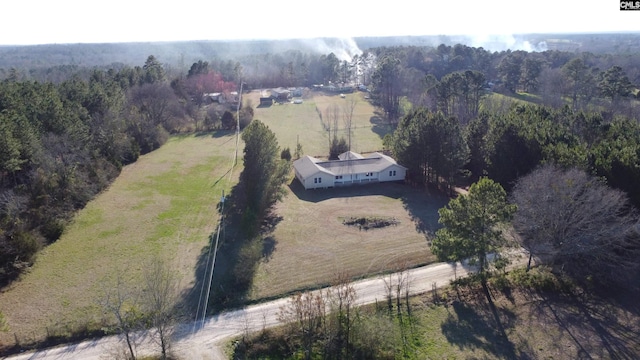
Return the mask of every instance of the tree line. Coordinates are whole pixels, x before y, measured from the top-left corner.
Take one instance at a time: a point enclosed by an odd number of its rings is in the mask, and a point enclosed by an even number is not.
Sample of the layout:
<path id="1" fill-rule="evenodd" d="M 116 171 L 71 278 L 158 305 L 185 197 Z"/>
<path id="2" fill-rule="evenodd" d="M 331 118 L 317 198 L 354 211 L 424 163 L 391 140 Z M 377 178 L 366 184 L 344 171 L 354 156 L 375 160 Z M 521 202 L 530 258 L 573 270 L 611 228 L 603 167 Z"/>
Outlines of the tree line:
<path id="1" fill-rule="evenodd" d="M 473 182 L 485 175 L 501 184 L 506 190 L 511 190 L 518 178 L 527 174 L 543 163 L 554 163 L 566 168 L 575 167 L 607 180 L 609 185 L 626 192 L 635 206 L 640 206 L 640 192 L 635 185 L 640 179 L 637 168 L 640 163 L 640 124 L 634 119 L 619 116 L 607 122 L 605 113 L 574 111 L 567 107 L 559 109 L 530 104 L 514 104 L 505 112 L 482 112 L 464 127 L 453 117 L 447 117 L 441 112 L 432 112 L 424 108 L 413 111 L 401 119 L 395 131 L 385 139 L 385 143 L 402 164 L 408 167 L 408 178 L 410 182 L 448 188 L 467 176 Z"/>
<path id="2" fill-rule="evenodd" d="M 547 51 L 538 53 L 518 51 L 491 52 L 458 44 L 433 47 L 374 47 L 346 61 L 331 53 L 322 55 L 294 50 L 275 54 L 249 55 L 233 60 L 196 61 L 184 74 L 150 55 L 144 65 L 86 69 L 72 65 L 59 67 L 48 74 L 22 73 L 16 69 L 4 70 L 0 90 L 0 212 L 3 268 L 2 278 L 11 278 L 31 262 L 37 249 L 59 237 L 69 216 L 108 184 L 124 165 L 161 146 L 172 132 L 235 128 L 235 114 L 227 108 L 211 104 L 202 94 L 235 90 L 241 80 L 248 88 L 268 86 L 301 86 L 329 82 L 367 85 L 371 90 L 372 101 L 381 107 L 398 129 L 384 142 L 409 169 L 410 182 L 450 187 L 466 175 L 473 181 L 486 174 L 510 190 L 517 178 L 528 173 L 540 163 L 553 161 L 566 166 L 575 166 L 607 179 L 609 184 L 628 193 L 634 205 L 640 204 L 640 193 L 634 186 L 638 177 L 636 148 L 638 144 L 634 94 L 640 72 L 634 56 Z M 488 95 L 488 89 L 507 93 L 524 91 L 537 95 L 543 106 L 520 105 L 509 108 L 496 103 L 495 97 Z M 241 126 L 247 126 L 253 117 L 252 106 L 244 106 L 240 113 Z M 56 81 L 33 81 L 37 76 L 49 76 Z"/>
<path id="3" fill-rule="evenodd" d="M 0 83 L 0 284 L 5 284 L 13 279 L 32 263 L 40 248 L 58 239 L 72 214 L 110 184 L 124 165 L 134 162 L 140 155 L 158 149 L 172 133 L 236 127 L 235 111 L 203 104 L 203 93 L 236 91 L 236 85 L 202 62 L 194 64 L 194 70 L 171 79 L 163 64 L 151 55 L 142 66 L 77 71 L 58 83 L 16 79 L 10 76 Z M 253 117 L 252 108 L 242 108 L 240 125 L 247 125 Z"/>
<path id="4" fill-rule="evenodd" d="M 592 111 L 604 109 L 612 115 L 620 114 L 630 117 L 637 117 L 639 112 L 636 100 L 638 96 L 637 86 L 640 82 L 640 69 L 633 59 L 638 59 L 638 54 L 615 55 L 553 51 L 536 52 L 516 51 L 490 52 L 482 48 L 475 48 L 458 44 L 454 46 L 441 45 L 437 47 L 399 47 L 368 49 L 376 60 L 369 83 L 373 91 L 373 99 L 394 122 L 407 113 L 406 108 L 425 107 L 433 111 L 441 111 L 447 115 L 455 116 L 464 124 L 476 116 L 480 110 L 481 98 L 492 91 L 512 97 L 527 93 L 527 99 L 550 107 L 561 107 L 567 104 L 574 110 Z M 402 106 L 400 99 L 406 99 L 406 105 Z"/>
<path id="5" fill-rule="evenodd" d="M 640 241 L 637 227 L 640 196 L 638 189 L 640 160 L 640 123 L 634 118 L 615 116 L 608 121 L 606 112 L 572 110 L 570 106 L 555 108 L 532 104 L 513 103 L 507 110 L 489 112 L 482 111 L 464 126 L 457 118 L 423 108 L 411 111 L 400 120 L 394 132 L 385 138 L 385 144 L 398 160 L 408 168 L 407 179 L 412 185 L 440 188 L 453 195 L 455 185 L 473 183 L 467 195 L 460 195 L 440 211 L 440 221 L 444 228 L 437 232 L 431 250 L 443 261 L 475 260 L 479 266 L 481 280 L 486 281 L 485 273 L 492 269 L 505 269 L 507 258 L 499 255 L 505 247 L 519 245 L 526 249 L 531 259 L 537 257 L 577 279 L 634 288 L 639 287 L 637 275 Z M 513 224 L 517 241 L 508 241 L 503 232 L 508 224 Z"/>

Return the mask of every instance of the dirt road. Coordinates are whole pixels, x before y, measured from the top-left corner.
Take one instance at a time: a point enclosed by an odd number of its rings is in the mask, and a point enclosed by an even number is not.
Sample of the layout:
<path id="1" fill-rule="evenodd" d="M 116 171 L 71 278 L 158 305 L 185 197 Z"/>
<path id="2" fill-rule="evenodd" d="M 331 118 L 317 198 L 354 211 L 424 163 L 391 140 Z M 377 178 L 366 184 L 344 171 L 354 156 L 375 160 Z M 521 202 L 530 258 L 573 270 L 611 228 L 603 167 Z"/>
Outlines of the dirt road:
<path id="1" fill-rule="evenodd" d="M 221 346 L 225 341 L 246 331 L 254 331 L 278 325 L 277 314 L 280 308 L 288 303 L 288 297 L 227 312 L 210 317 L 203 323 L 181 325 L 174 340 L 174 350 L 181 358 L 199 360 L 212 360 L 225 359 Z M 451 278 L 467 276 L 468 267 L 459 263 L 455 264 L 439 263 L 398 273 L 353 282 L 357 295 L 357 304 L 362 305 L 386 300 L 388 292 L 388 284 L 397 284 L 401 277 L 408 286 L 409 294 L 414 295 L 433 290 L 434 286 L 439 287 L 448 285 Z M 101 360 L 107 358 L 110 352 L 119 347 L 120 338 L 114 336 L 94 340 L 15 356 L 7 358 L 13 360 L 27 360 L 44 359 L 49 360 L 68 359 Z M 147 354 L 157 348 L 152 339 L 142 338 L 138 355 Z M 512 266 L 524 264 L 524 257 L 513 260 Z"/>

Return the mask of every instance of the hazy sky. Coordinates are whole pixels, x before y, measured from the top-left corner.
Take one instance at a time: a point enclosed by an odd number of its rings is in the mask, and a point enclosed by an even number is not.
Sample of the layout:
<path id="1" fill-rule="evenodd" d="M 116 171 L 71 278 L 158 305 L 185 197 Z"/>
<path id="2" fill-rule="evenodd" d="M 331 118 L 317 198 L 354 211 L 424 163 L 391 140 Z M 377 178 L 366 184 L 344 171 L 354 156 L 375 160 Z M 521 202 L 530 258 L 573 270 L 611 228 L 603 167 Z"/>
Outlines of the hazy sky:
<path id="1" fill-rule="evenodd" d="M 183 0 L 179 1 L 117 0 L 104 1 L 74 0 L 5 0 L 1 6 L 0 44 L 88 43 L 227 39 L 252 39 L 416 35 L 470 35 L 571 32 L 619 32 L 640 31 L 640 11 L 620 11 L 618 0 L 528 0 L 450 0 L 392 0 L 388 1 L 334 0 L 307 1 L 277 0 L 272 1 L 238 0 Z"/>

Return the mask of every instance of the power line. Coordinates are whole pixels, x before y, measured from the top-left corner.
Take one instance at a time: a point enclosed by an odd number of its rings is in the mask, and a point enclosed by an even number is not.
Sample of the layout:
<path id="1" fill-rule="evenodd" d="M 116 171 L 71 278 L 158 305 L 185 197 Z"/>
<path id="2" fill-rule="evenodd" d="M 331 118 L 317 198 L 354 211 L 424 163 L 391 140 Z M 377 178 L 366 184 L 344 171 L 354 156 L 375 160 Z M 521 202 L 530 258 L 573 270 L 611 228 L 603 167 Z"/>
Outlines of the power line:
<path id="1" fill-rule="evenodd" d="M 204 322 L 206 317 L 210 293 L 217 255 L 220 233 L 223 228 L 224 218 L 224 209 L 225 199 L 224 188 L 222 191 L 221 203 L 221 207 L 216 234 L 216 240 L 213 249 L 213 256 L 211 253 L 212 247 L 210 246 L 207 258 L 207 262 L 205 268 L 199 300 L 194 323 L 193 331 L 194 333 L 198 322 L 198 315 L 200 311 L 201 304 L 204 303 L 201 320 L 201 326 L 204 326 Z M 231 166 L 227 180 L 227 187 L 230 183 L 232 178 L 233 171 L 237 163 L 239 144 L 239 112 L 242 99 L 242 92 L 243 84 L 241 81 L 240 86 L 240 91 L 238 95 L 238 104 L 236 110 L 237 123 L 236 130 L 236 144 L 233 158 L 231 162 Z M 203 297 L 206 275 L 209 279 L 205 298 Z M 211 263 L 211 270 L 209 273 L 209 263 Z"/>
<path id="2" fill-rule="evenodd" d="M 224 219 L 224 208 L 225 200 L 224 191 L 223 189 L 221 201 L 222 202 L 221 209 L 221 214 L 217 232 L 215 245 L 214 248 L 213 259 L 211 267 L 211 274 L 209 278 L 209 281 L 207 289 L 207 293 L 204 304 L 204 309 L 202 315 L 202 321 L 201 323 L 203 327 L 206 316 L 206 312 L 208 305 L 211 286 L 213 276 L 215 267 L 215 263 L 216 259 L 220 233 Z"/>

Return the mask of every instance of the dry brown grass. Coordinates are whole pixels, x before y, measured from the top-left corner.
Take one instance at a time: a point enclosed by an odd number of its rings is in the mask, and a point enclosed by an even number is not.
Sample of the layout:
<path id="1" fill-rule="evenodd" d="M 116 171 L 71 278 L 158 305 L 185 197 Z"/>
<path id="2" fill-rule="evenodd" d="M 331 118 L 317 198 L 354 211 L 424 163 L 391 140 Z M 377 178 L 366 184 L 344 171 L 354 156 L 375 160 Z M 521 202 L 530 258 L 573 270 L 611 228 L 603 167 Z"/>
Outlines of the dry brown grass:
<path id="1" fill-rule="evenodd" d="M 468 358 L 541 359 L 637 359 L 640 354 L 640 345 L 637 340 L 640 333 L 640 309 L 636 300 L 638 295 L 625 291 L 615 291 L 607 290 L 605 294 L 598 294 L 579 287 L 569 292 L 546 292 L 516 287 L 504 292 L 492 289 L 493 298 L 504 334 L 498 329 L 497 321 L 481 289 L 477 286 L 472 290 L 463 288 L 457 292 L 450 288 L 443 292 L 449 295 L 445 305 L 434 306 L 431 298 L 424 296 L 415 299 L 421 306 L 412 311 L 420 317 L 423 336 L 431 340 L 417 351 L 417 358 Z"/>
<path id="2" fill-rule="evenodd" d="M 405 267 L 413 267 L 435 261 L 434 256 L 429 252 L 428 237 L 437 227 L 437 210 L 446 204 L 447 198 L 437 194 L 429 195 L 423 191 L 401 184 L 373 184 L 362 186 L 317 190 L 304 190 L 297 180 L 292 180 L 286 200 L 276 206 L 275 215 L 282 218 L 273 231 L 265 238 L 265 257 L 258 269 L 251 298 L 258 299 L 329 283 L 338 274 L 346 273 L 353 277 L 359 277 Z M 398 225 L 366 231 L 342 224 L 343 218 L 364 217 L 394 218 L 399 221 Z"/>
<path id="3" fill-rule="evenodd" d="M 202 248 L 207 245 L 209 235 L 216 225 L 216 208 L 222 189 L 227 191 L 237 180 L 239 166 L 227 182 L 235 142 L 233 136 L 208 136 L 174 137 L 160 149 L 142 157 L 134 164 L 127 166 L 112 185 L 78 213 L 59 240 L 42 251 L 33 267 L 23 276 L 0 294 L 0 309 L 6 316 L 9 327 L 9 333 L 0 333 L 0 345 L 12 345 L 16 337 L 23 343 L 42 340 L 48 335 L 66 335 L 83 327 L 99 328 L 103 320 L 103 313 L 99 301 L 105 290 L 115 286 L 117 275 L 123 276 L 128 283 L 135 284 L 139 280 L 145 263 L 156 257 L 167 259 L 179 274 L 182 288 L 186 290 L 193 286 L 196 264 Z"/>
<path id="4" fill-rule="evenodd" d="M 103 321 L 103 314 L 98 302 L 105 290 L 114 285 L 119 274 L 133 285 L 139 280 L 145 263 L 156 256 L 170 260 L 182 279 L 181 286 L 185 292 L 193 290 L 198 262 L 217 221 L 216 208 L 222 189 L 228 191 L 238 181 L 239 167 L 227 178 L 235 143 L 233 136 L 174 137 L 160 149 L 139 159 L 137 163 L 127 166 L 110 188 L 91 202 L 77 215 L 60 240 L 43 251 L 32 269 L 19 280 L 0 294 L 0 309 L 6 316 L 10 331 L 0 334 L 0 345 L 9 346 L 15 342 L 14 333 L 21 342 L 41 341 L 48 335 L 65 335 L 82 327 L 99 328 Z M 304 191 L 296 182 L 292 182 L 291 190 L 283 203 L 277 206 L 275 214 L 283 218 L 265 241 L 265 257 L 259 267 L 250 299 L 266 298 L 303 288 L 326 284 L 338 273 L 348 273 L 354 277 L 427 263 L 434 260 L 428 249 L 426 233 L 436 228 L 438 210 L 447 200 L 397 183 L 339 189 Z M 255 118 L 264 121 L 276 134 L 281 147 L 290 147 L 293 153 L 298 136 L 306 154 L 321 156 L 328 154 L 327 140 L 315 108 L 324 109 L 332 102 L 345 102 L 341 97 L 316 94 L 301 104 L 289 104 L 257 109 Z M 354 117 L 354 150 L 364 152 L 382 149 L 383 128 L 375 117 L 373 107 L 357 93 L 346 96 L 359 98 Z M 351 216 L 397 218 L 398 226 L 365 231 L 343 225 L 341 219 Z"/>
<path id="5" fill-rule="evenodd" d="M 325 157 L 329 154 L 328 135 L 323 129 L 316 107 L 326 120 L 326 109 L 336 103 L 341 110 L 352 100 L 356 103 L 354 110 L 352 122 L 352 150 L 359 152 L 370 152 L 382 150 L 382 136 L 391 130 L 384 125 L 382 120 L 377 118 L 375 114 L 375 108 L 365 99 L 363 93 L 359 92 L 348 94 L 343 98 L 337 95 L 330 95 L 319 92 L 310 92 L 302 104 L 275 104 L 269 107 L 256 107 L 254 118 L 263 121 L 276 134 L 281 148 L 289 147 L 293 155 L 298 140 L 303 147 L 304 154 L 314 156 Z M 255 105 L 259 103 L 260 91 L 253 91 L 245 96 L 245 101 L 249 100 Z M 345 128 L 341 113 L 338 123 L 340 128 Z M 346 131 L 340 131 L 337 135 L 347 137 Z"/>

